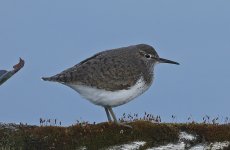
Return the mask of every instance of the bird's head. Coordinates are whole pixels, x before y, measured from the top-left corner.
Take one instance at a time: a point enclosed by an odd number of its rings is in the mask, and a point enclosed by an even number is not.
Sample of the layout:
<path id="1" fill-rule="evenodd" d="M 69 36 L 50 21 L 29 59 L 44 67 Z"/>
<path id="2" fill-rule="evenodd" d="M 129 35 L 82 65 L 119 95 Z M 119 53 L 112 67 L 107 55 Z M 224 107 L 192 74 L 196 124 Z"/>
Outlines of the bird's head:
<path id="1" fill-rule="evenodd" d="M 179 63 L 177 62 L 162 58 L 160 58 L 155 49 L 151 46 L 144 44 L 140 44 L 135 46 L 137 47 L 139 51 L 138 50 L 139 54 L 139 58 L 140 56 L 142 60 L 146 63 L 152 65 L 154 65 L 158 63 L 166 63 L 179 65 Z"/>

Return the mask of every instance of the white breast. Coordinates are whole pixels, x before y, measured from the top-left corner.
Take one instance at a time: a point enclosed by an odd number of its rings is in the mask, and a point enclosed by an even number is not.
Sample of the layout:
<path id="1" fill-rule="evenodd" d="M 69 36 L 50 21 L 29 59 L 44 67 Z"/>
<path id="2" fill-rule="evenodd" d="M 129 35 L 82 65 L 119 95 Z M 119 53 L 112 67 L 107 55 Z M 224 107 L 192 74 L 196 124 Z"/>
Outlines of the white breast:
<path id="1" fill-rule="evenodd" d="M 148 89 L 151 86 L 146 84 L 142 77 L 136 82 L 136 84 L 135 85 L 126 90 L 127 89 L 116 91 L 108 91 L 101 89 L 94 88 L 87 86 L 81 85 L 69 84 L 67 85 L 75 90 L 82 96 L 86 99 L 93 103 L 97 105 L 104 106 L 108 106 L 115 107 L 126 103 L 132 100 L 136 97 L 140 95 Z"/>

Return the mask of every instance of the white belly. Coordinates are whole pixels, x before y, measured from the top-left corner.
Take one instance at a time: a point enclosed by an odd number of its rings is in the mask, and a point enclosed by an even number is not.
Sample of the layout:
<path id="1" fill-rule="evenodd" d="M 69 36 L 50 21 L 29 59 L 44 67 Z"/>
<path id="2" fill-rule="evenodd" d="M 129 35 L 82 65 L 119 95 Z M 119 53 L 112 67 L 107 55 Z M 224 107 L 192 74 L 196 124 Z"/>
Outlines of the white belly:
<path id="1" fill-rule="evenodd" d="M 144 82 L 143 78 L 140 78 L 135 85 L 126 90 L 112 91 L 107 91 L 102 89 L 98 89 L 82 85 L 78 85 L 70 84 L 67 85 L 75 90 L 82 96 L 86 99 L 93 103 L 97 105 L 104 106 L 104 107 L 107 106 L 115 107 L 126 103 L 132 100 L 136 97 L 140 95 L 148 89 L 150 87 Z"/>

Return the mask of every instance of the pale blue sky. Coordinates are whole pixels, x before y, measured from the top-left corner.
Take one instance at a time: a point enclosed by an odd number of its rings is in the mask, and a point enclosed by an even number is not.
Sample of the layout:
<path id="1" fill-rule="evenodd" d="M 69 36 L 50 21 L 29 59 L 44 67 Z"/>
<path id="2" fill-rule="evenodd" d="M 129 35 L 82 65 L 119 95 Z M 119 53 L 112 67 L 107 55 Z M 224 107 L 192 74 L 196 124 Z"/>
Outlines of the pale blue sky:
<path id="1" fill-rule="evenodd" d="M 39 118 L 57 118 L 67 125 L 75 123 L 77 119 L 100 122 L 108 120 L 103 108 L 94 105 L 80 97 L 80 95 L 71 89 L 60 84 L 41 81 L 39 77 L 53 75 L 85 59 L 102 50 L 142 43 L 151 44 L 161 57 L 170 59 L 180 62 L 181 66 L 162 64 L 157 66 L 154 84 L 146 93 L 128 104 L 113 109 L 119 118 L 124 112 L 138 113 L 143 114 L 145 111 L 156 115 L 161 115 L 164 121 L 169 121 L 172 114 L 177 116 L 179 121 L 184 121 L 191 113 L 195 120 L 199 120 L 206 114 L 213 116 L 230 116 L 230 97 L 229 93 L 230 85 L 230 71 L 229 67 L 230 47 L 230 1 L 224 0 L 215 1 L 207 0 L 186 1 L 182 0 L 169 1 L 163 0 L 144 0 L 140 1 L 126 0 L 108 1 L 104 0 L 92 1 L 86 0 L 78 1 L 42 0 L 38 1 L 24 0 L 17 1 L 13 0 L 1 1 L 0 2 L 0 69 L 10 69 L 17 62 L 19 57 L 24 58 L 26 63 L 24 68 L 8 81 L 0 87 L 0 122 L 20 122 L 32 124 L 39 124 Z"/>

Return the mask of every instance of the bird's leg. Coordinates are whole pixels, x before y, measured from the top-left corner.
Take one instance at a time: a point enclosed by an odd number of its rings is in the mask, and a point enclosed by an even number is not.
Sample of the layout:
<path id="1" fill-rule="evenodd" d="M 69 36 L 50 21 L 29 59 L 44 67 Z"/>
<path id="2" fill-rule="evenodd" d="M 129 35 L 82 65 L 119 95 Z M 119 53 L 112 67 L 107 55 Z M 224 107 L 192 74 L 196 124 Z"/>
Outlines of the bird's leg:
<path id="1" fill-rule="evenodd" d="M 114 123 L 118 124 L 118 122 L 114 113 L 111 107 L 108 107 L 108 109 L 113 118 L 114 122 Z"/>
<path id="2" fill-rule="evenodd" d="M 104 107 L 105 111 L 106 111 L 107 117 L 109 122 L 112 122 L 111 115 L 110 117 L 109 111 L 107 107 Z"/>
<path id="3" fill-rule="evenodd" d="M 111 107 L 108 107 L 108 109 L 113 118 L 115 124 L 117 124 L 125 127 L 132 128 L 131 126 L 121 123 L 118 122 L 114 113 Z"/>

